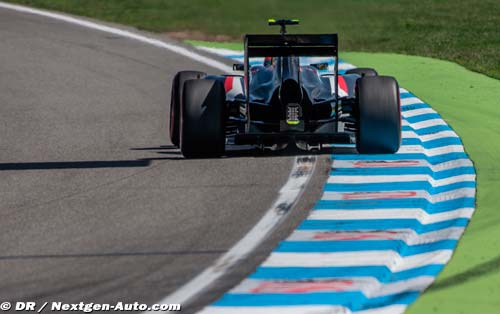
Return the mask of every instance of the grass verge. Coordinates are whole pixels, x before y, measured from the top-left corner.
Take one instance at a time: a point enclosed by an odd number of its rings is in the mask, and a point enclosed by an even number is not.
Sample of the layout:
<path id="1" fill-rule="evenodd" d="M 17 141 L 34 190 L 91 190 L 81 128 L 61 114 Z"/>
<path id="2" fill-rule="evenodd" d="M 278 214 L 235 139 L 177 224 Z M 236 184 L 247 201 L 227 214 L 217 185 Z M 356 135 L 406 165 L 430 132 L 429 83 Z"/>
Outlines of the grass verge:
<path id="1" fill-rule="evenodd" d="M 411 91 L 438 111 L 460 136 L 468 153 L 476 168 L 478 188 L 476 211 L 451 261 L 440 275 L 437 280 L 409 310 L 409 314 L 434 313 L 447 314 L 498 313 L 500 306 L 499 292 L 500 288 L 500 212 L 498 192 L 500 188 L 500 101 L 500 81 L 467 70 L 457 64 L 428 58 L 390 54 L 345 53 L 340 57 L 358 66 L 373 66 L 381 73 L 395 76 L 401 85 Z"/>

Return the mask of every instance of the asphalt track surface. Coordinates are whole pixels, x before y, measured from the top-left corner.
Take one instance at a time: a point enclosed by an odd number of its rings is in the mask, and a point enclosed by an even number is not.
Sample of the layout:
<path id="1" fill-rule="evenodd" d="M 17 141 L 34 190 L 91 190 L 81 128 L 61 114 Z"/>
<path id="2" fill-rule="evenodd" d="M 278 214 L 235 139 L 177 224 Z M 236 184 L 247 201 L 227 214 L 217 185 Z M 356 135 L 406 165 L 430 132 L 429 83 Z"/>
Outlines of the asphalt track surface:
<path id="1" fill-rule="evenodd" d="M 0 9 L 0 295 L 2 300 L 113 303 L 117 301 L 154 303 L 174 291 L 196 275 L 237 242 L 260 218 L 272 203 L 288 176 L 294 159 L 291 155 L 260 155 L 254 152 L 234 153 L 223 159 L 185 160 L 168 141 L 168 109 L 171 79 L 178 70 L 190 69 L 217 72 L 182 56 L 135 41 L 45 18 Z M 284 238 L 303 217 L 320 194 L 329 169 L 328 156 L 319 157 L 315 174 L 305 194 L 285 224 L 245 263 L 235 270 L 216 288 L 199 298 L 197 308 L 211 301 L 250 272 L 280 238 Z"/>

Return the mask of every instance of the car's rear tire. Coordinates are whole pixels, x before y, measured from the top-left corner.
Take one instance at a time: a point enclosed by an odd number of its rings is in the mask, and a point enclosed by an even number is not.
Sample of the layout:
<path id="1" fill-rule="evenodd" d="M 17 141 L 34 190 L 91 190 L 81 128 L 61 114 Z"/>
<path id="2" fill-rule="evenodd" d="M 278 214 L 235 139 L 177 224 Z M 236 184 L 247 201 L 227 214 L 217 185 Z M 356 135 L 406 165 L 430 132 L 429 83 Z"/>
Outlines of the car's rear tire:
<path id="1" fill-rule="evenodd" d="M 226 98 L 224 86 L 222 82 L 217 80 L 202 79 L 200 80 L 188 80 L 184 83 L 183 94 L 183 105 L 181 109 L 180 145 L 182 154 L 187 158 L 195 158 L 220 157 L 225 152 L 225 131 L 226 109 L 225 102 Z"/>
<path id="2" fill-rule="evenodd" d="M 378 76 L 378 74 L 376 70 L 372 68 L 353 68 L 355 69 L 350 69 L 345 72 L 345 74 L 356 74 L 362 76 L 362 77 L 367 76 Z"/>
<path id="3" fill-rule="evenodd" d="M 183 86 L 185 81 L 192 79 L 198 79 L 203 78 L 207 74 L 202 72 L 196 71 L 179 71 L 175 76 L 172 83 L 171 93 L 170 114 L 170 122 L 169 126 L 170 138 L 172 144 L 178 147 L 180 144 L 180 112 Z"/>
<path id="4" fill-rule="evenodd" d="M 401 144 L 401 115 L 398 83 L 393 77 L 385 76 L 380 76 L 372 77 L 369 76 L 358 79 L 356 88 L 357 110 L 358 121 L 357 125 L 356 146 L 359 153 L 364 154 L 386 154 L 395 153 L 399 148 Z"/>

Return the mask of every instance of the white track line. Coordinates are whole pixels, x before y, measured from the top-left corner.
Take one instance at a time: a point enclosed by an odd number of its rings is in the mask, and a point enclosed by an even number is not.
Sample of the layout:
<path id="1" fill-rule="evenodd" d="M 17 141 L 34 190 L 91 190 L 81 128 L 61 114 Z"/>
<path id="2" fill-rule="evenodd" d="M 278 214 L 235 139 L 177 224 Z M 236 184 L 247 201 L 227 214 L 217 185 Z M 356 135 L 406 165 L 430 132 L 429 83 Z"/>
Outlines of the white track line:
<path id="1" fill-rule="evenodd" d="M 435 264 L 446 264 L 453 254 L 453 250 L 445 249 L 403 257 L 397 252 L 393 250 L 359 251 L 351 252 L 315 253 L 301 253 L 273 252 L 266 261 L 262 263 L 261 267 L 323 267 L 346 266 L 386 266 L 392 273 L 410 269 Z"/>
<path id="2" fill-rule="evenodd" d="M 410 123 L 406 120 L 402 120 L 402 125 L 406 126 L 410 126 L 413 130 L 418 130 L 430 127 L 444 125 L 442 126 L 447 126 L 448 124 L 443 120 L 439 118 L 435 118 L 437 119 L 431 119 L 419 122 L 414 123 Z"/>
<path id="3" fill-rule="evenodd" d="M 406 308 L 406 305 L 394 305 L 357 312 L 352 312 L 347 308 L 342 306 L 328 305 L 301 305 L 299 306 L 274 306 L 258 307 L 260 306 L 250 307 L 214 306 L 205 308 L 198 314 L 276 314 L 353 314 L 402 314 Z"/>
<path id="4" fill-rule="evenodd" d="M 364 311 L 362 310 L 358 312 L 351 312 L 354 314 L 403 314 L 407 307 L 407 305 L 403 305 L 395 304 L 397 305 L 392 305 L 374 309 L 366 310 Z"/>
<path id="5" fill-rule="evenodd" d="M 280 190 L 278 198 L 273 205 L 256 225 L 234 246 L 211 266 L 175 292 L 157 303 L 162 304 L 173 303 L 185 306 L 187 302 L 207 288 L 239 262 L 246 258 L 274 229 L 285 218 L 288 211 L 282 209 L 291 208 L 299 198 L 313 173 L 316 159 L 312 157 L 297 157 L 288 180 Z M 233 68 L 223 63 L 202 55 L 180 46 L 155 39 L 124 30 L 73 17 L 61 14 L 0 2 L 0 8 L 46 17 L 87 28 L 124 37 L 170 51 L 224 72 L 231 72 Z M 157 314 L 162 312 L 156 311 Z"/>
<path id="6" fill-rule="evenodd" d="M 351 313 L 348 309 L 342 306 L 318 305 L 302 305 L 300 306 L 269 306 L 261 307 L 257 306 L 253 307 L 249 306 L 214 306 L 206 307 L 197 314 L 346 314 Z"/>
<path id="7" fill-rule="evenodd" d="M 439 147 L 428 149 L 423 148 L 421 145 L 402 145 L 399 151 L 397 152 L 402 153 L 422 153 L 429 157 L 432 157 L 456 152 L 463 153 L 464 149 L 462 145 L 451 145 L 440 147 Z"/>
<path id="8" fill-rule="evenodd" d="M 418 98 L 416 97 L 411 97 L 409 98 L 405 98 L 401 99 L 401 106 L 404 106 L 402 107 L 409 105 L 425 103 Z"/>
<path id="9" fill-rule="evenodd" d="M 405 118 L 408 118 L 426 114 L 436 114 L 437 112 L 431 108 L 420 108 L 422 109 L 418 109 L 405 111 L 402 112 L 402 116 Z"/>
<path id="10" fill-rule="evenodd" d="M 358 210 L 316 210 L 312 212 L 308 219 L 315 220 L 350 220 L 393 219 L 416 219 L 422 224 L 428 224 L 440 222 L 458 218 L 471 218 L 475 208 L 460 208 L 455 210 L 434 214 L 429 214 L 419 208 L 399 208 L 397 209 L 380 209 Z"/>
<path id="11" fill-rule="evenodd" d="M 405 138 L 415 138 L 419 139 L 424 143 L 428 141 L 444 138 L 458 138 L 458 135 L 454 132 L 450 130 L 444 130 L 446 131 L 442 131 L 430 134 L 423 135 L 419 135 L 413 131 L 402 131 L 402 137 Z"/>
<path id="12" fill-rule="evenodd" d="M 215 263 L 182 287 L 164 299 L 157 303 L 161 304 L 180 303 L 184 305 L 193 297 L 199 294 L 210 285 L 238 263 L 246 258 L 272 231 L 286 216 L 289 210 L 301 195 L 314 170 L 315 164 L 315 157 L 301 157 L 297 158 L 288 180 L 282 188 L 277 199 L 269 210 L 253 228 L 237 243 L 225 254 L 218 259 Z"/>

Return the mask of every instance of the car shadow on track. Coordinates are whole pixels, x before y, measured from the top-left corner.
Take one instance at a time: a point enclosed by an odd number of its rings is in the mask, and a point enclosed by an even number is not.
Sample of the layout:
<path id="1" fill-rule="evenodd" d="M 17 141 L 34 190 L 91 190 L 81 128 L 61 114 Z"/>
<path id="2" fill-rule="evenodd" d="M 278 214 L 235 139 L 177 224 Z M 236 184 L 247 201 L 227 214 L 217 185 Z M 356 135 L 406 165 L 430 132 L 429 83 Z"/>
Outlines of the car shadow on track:
<path id="1" fill-rule="evenodd" d="M 228 251 L 224 250 L 181 250 L 179 251 L 148 251 L 126 252 L 95 252 L 91 253 L 59 254 L 45 254 L 23 255 L 0 255 L 0 260 L 16 260 L 39 259 L 54 259 L 77 258 L 85 258 L 108 257 L 118 257 L 157 256 L 170 256 L 193 255 L 219 255 Z"/>
<path id="2" fill-rule="evenodd" d="M 124 168 L 147 167 L 151 165 L 153 161 L 172 160 L 185 160 L 178 148 L 172 145 L 161 145 L 163 146 L 149 147 L 130 148 L 130 150 L 139 151 L 153 151 L 162 156 L 147 158 L 143 158 L 131 160 L 105 160 L 83 161 L 66 161 L 44 162 L 26 162 L 0 163 L 0 171 L 15 171 L 40 170 L 86 169 L 109 168 Z M 354 148 L 346 147 L 325 148 L 319 151 L 305 151 L 293 147 L 282 150 L 273 151 L 251 148 L 235 149 L 227 150 L 225 155 L 221 158 L 216 159 L 235 158 L 265 158 L 295 156 L 326 155 L 339 154 L 352 154 L 357 152 Z"/>
<path id="3" fill-rule="evenodd" d="M 231 146 L 227 147 L 224 155 L 220 158 L 198 158 L 201 159 L 214 159 L 237 158 L 251 157 L 252 158 L 268 158 L 275 157 L 298 156 L 323 155 L 342 154 L 356 154 L 357 152 L 355 148 L 351 147 L 326 147 L 321 150 L 312 150 L 308 151 L 299 149 L 291 145 L 285 149 L 279 150 L 263 150 L 259 148 L 246 146 L 246 147 Z M 178 148 L 172 145 L 165 145 L 161 146 L 131 148 L 131 150 L 146 151 L 156 151 L 157 154 L 166 155 L 174 155 L 176 156 L 162 158 L 162 159 L 181 160 L 185 159 Z"/>
<path id="4" fill-rule="evenodd" d="M 46 170 L 69 169 L 83 169 L 106 168 L 121 168 L 142 167 L 146 167 L 151 164 L 151 160 L 145 159 L 138 159 L 136 160 L 119 160 L 97 161 L 81 161 L 59 162 L 30 162 L 8 163 L 0 163 L 0 171 L 10 171 L 33 170 Z"/>

